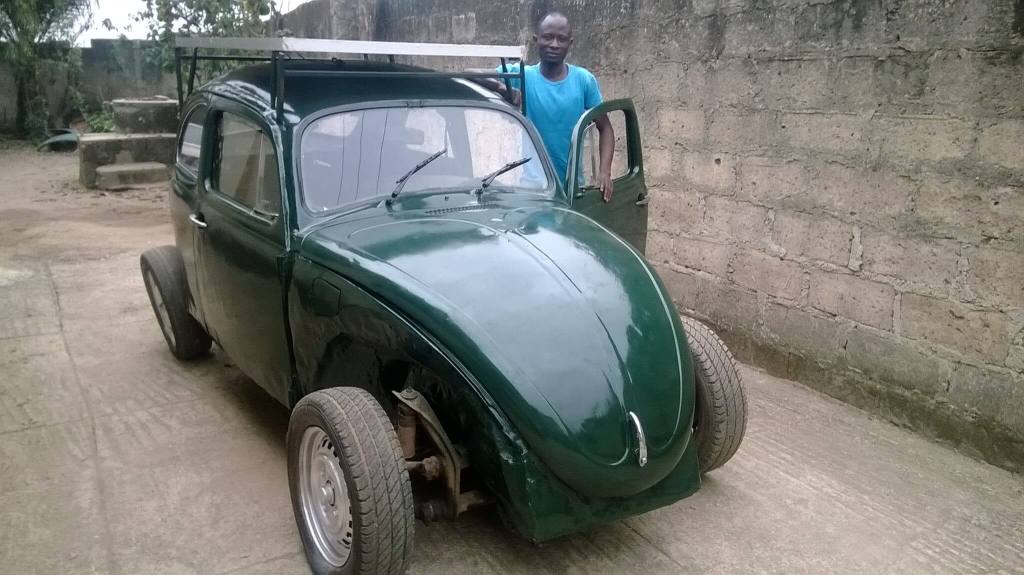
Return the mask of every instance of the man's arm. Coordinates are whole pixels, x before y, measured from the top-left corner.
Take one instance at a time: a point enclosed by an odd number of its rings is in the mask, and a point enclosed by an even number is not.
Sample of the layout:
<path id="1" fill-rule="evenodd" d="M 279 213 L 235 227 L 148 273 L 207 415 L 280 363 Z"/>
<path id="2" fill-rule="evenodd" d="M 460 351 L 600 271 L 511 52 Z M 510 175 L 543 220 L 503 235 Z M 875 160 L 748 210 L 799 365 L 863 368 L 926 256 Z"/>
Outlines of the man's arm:
<path id="1" fill-rule="evenodd" d="M 509 86 L 503 80 L 496 78 L 471 78 L 470 80 L 500 94 L 507 101 L 514 106 L 519 106 L 521 101 L 521 94 L 519 89 Z M 470 69 L 465 70 L 469 72 L 493 72 L 489 69 Z"/>
<path id="2" fill-rule="evenodd" d="M 600 163 L 598 180 L 603 199 L 606 202 L 610 201 L 613 193 L 613 184 L 611 175 L 611 171 L 614 152 L 614 144 L 615 138 L 612 124 L 605 113 L 594 120 L 599 132 L 599 147 Z"/>

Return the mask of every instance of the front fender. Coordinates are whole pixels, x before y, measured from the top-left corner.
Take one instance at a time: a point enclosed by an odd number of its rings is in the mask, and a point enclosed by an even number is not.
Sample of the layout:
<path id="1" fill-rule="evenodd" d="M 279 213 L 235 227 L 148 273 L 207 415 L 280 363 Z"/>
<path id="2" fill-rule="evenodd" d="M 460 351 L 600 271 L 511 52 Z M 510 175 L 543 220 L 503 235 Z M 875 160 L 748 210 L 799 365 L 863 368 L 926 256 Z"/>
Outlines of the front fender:
<path id="1" fill-rule="evenodd" d="M 481 385 L 529 446 L 557 477 L 583 495 L 594 497 L 624 497 L 656 485 L 676 467 L 689 440 L 693 413 L 692 369 L 682 328 L 661 284 L 644 260 L 619 238 L 587 218 L 565 209 L 549 208 L 484 214 L 487 222 L 502 221 L 501 227 L 466 219 L 439 218 L 361 223 L 357 228 L 341 226 L 321 230 L 303 242 L 303 252 L 375 296 L 436 341 Z M 637 435 L 628 412 L 637 413 L 646 433 L 647 464 L 639 464 Z"/>

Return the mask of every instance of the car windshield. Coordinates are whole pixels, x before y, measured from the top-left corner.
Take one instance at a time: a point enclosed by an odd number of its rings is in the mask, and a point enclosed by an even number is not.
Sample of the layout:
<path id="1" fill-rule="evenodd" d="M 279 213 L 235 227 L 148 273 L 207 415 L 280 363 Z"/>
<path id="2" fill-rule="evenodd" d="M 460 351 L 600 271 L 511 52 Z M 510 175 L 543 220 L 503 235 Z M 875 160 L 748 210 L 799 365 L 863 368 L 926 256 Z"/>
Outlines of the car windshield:
<path id="1" fill-rule="evenodd" d="M 539 193 L 549 189 L 550 183 L 530 135 L 515 116 L 498 110 L 482 108 L 437 106 L 378 108 L 335 113 L 315 120 L 303 132 L 300 149 L 302 186 L 305 204 L 312 211 L 323 212 L 366 199 L 390 194 L 396 188 L 396 181 L 422 161 L 444 149 L 443 154 L 410 177 L 403 187 L 402 195 L 437 189 L 474 189 L 479 187 L 483 178 L 509 163 L 529 156 L 529 161 L 498 176 L 488 189 L 512 188 Z"/>

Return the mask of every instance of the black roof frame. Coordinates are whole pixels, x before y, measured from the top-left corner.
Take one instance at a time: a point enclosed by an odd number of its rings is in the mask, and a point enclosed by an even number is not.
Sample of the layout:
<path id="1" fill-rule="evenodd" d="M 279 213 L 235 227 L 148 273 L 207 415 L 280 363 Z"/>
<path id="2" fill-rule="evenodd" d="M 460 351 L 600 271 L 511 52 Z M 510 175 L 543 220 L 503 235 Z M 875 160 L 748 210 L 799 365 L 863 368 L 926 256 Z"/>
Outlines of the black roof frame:
<path id="1" fill-rule="evenodd" d="M 179 108 L 194 91 L 197 68 L 200 61 L 245 61 L 270 63 L 272 67 L 272 83 L 271 104 L 275 111 L 275 121 L 280 126 L 284 126 L 283 102 L 287 76 L 309 76 L 371 78 L 441 78 L 458 79 L 493 78 L 503 80 L 507 89 L 511 88 L 511 79 L 519 79 L 521 95 L 520 106 L 522 114 L 526 114 L 525 68 L 522 64 L 522 57 L 500 56 L 501 72 L 464 72 L 412 71 L 322 70 L 287 70 L 283 62 L 295 60 L 332 62 L 338 59 L 294 57 L 295 50 L 273 48 L 287 48 L 289 40 L 294 42 L 325 43 L 325 46 L 303 51 L 329 53 L 332 42 L 374 48 L 372 52 L 363 53 L 363 58 L 368 60 L 371 54 L 386 54 L 390 63 L 395 63 L 395 54 L 387 52 L 389 48 L 400 48 L 398 54 L 414 54 L 415 50 L 425 47 L 424 55 L 448 55 L 431 53 L 430 46 L 456 50 L 464 46 L 436 44 L 416 44 L 333 41 L 296 39 L 225 39 L 223 43 L 215 39 L 178 38 L 174 50 L 174 60 Z M 200 54 L 200 50 L 209 48 L 270 52 L 270 56 L 254 56 L 227 54 Z M 183 80 L 183 69 L 186 58 L 190 62 L 187 81 L 187 92 Z M 520 64 L 517 72 L 508 72 L 509 60 L 518 60 Z M 507 52 L 509 47 L 494 46 Z M 185 50 L 190 47 L 191 54 L 186 55 Z"/>

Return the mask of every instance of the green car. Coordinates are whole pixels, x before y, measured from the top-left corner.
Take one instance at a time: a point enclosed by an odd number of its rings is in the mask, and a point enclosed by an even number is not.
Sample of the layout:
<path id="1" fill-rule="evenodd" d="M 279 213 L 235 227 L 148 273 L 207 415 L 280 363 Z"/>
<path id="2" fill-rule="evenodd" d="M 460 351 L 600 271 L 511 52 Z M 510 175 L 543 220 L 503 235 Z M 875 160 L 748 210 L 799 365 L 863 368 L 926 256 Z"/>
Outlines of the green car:
<path id="1" fill-rule="evenodd" d="M 176 244 L 146 251 L 140 259 L 144 282 L 169 350 L 182 361 L 205 355 L 215 341 L 242 371 L 291 411 L 287 443 L 289 481 L 295 516 L 310 566 L 317 573 L 401 573 L 410 559 L 416 520 L 452 519 L 473 506 L 489 506 L 520 536 L 539 542 L 671 504 L 696 492 L 703 474 L 727 462 L 742 441 L 746 422 L 746 399 L 730 352 L 706 326 L 678 315 L 664 286 L 644 256 L 648 210 L 638 120 L 630 100 L 610 101 L 588 112 L 577 124 L 567 185 L 556 175 L 535 129 L 515 107 L 460 74 L 432 72 L 386 61 L 289 58 L 296 45 L 277 45 L 266 63 L 248 64 L 193 91 L 183 102 L 170 205 Z M 608 204 L 586 178 L 587 127 L 604 112 L 622 116 L 623 165 Z"/>

